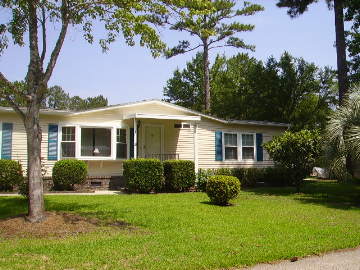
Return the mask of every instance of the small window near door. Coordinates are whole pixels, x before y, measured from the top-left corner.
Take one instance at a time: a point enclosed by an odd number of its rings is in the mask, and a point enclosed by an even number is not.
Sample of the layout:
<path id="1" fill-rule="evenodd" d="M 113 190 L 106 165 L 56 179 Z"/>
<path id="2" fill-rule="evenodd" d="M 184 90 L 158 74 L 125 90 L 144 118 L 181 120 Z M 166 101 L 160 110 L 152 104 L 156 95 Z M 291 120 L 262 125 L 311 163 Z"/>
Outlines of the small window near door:
<path id="1" fill-rule="evenodd" d="M 179 129 L 183 128 L 184 129 L 189 129 L 191 127 L 189 123 L 175 123 L 174 126 L 174 128 Z"/>
<path id="2" fill-rule="evenodd" d="M 126 129 L 117 129 L 117 135 L 116 139 L 117 147 L 117 153 L 116 155 L 117 159 L 126 159 L 127 157 L 127 151 L 126 134 Z"/>
<path id="3" fill-rule="evenodd" d="M 61 151 L 61 156 L 64 158 L 74 158 L 75 156 L 75 127 L 62 127 L 62 132 Z"/>

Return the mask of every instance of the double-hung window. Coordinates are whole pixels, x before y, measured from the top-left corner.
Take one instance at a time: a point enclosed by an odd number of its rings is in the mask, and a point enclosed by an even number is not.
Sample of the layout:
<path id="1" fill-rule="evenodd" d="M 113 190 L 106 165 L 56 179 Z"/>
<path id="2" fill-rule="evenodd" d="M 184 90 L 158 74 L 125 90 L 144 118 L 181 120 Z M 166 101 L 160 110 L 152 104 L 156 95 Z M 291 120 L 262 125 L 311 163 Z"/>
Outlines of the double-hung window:
<path id="1" fill-rule="evenodd" d="M 64 158 L 74 158 L 75 156 L 75 144 L 76 146 L 75 140 L 76 136 L 75 135 L 75 127 L 71 126 L 67 127 L 62 127 L 62 132 L 61 151 L 61 156 Z"/>
<path id="2" fill-rule="evenodd" d="M 224 133 L 224 140 L 225 160 L 237 160 L 238 158 L 238 135 L 235 133 Z"/>
<path id="3" fill-rule="evenodd" d="M 117 129 L 116 142 L 116 158 L 119 159 L 126 159 L 127 157 L 127 152 L 126 133 L 126 129 Z"/>
<path id="4" fill-rule="evenodd" d="M 242 134 L 242 160 L 254 160 L 255 158 L 255 138 L 254 134 Z"/>
<path id="5" fill-rule="evenodd" d="M 241 160 L 255 160 L 255 134 L 249 133 L 225 133 L 223 138 L 224 142 L 224 160 L 228 161 Z"/>

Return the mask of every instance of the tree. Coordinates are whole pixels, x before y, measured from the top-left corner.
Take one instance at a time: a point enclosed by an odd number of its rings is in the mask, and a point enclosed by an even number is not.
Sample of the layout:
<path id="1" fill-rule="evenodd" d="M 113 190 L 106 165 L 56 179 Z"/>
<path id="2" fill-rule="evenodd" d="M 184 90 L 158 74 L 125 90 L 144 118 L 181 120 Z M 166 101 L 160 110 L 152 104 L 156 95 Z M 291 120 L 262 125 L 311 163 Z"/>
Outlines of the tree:
<path id="1" fill-rule="evenodd" d="M 300 58 L 295 58 L 285 52 L 279 60 L 271 57 L 264 63 L 246 54 L 239 54 L 229 58 L 222 56 L 217 56 L 210 70 L 211 76 L 212 100 L 211 114 L 224 119 L 255 120 L 264 120 L 290 123 L 293 130 L 325 128 L 328 115 L 337 102 L 336 95 L 336 73 L 328 67 L 321 68 Z M 202 73 L 201 54 L 188 63 L 185 69 L 175 71 L 173 77 L 168 80 L 167 85 L 164 89 L 165 100 L 196 110 L 202 108 L 202 93 L 201 81 L 199 77 Z"/>
<path id="2" fill-rule="evenodd" d="M 65 110 L 69 109 L 69 102 L 70 98 L 69 94 L 64 91 L 60 86 L 54 86 L 49 88 L 45 102 L 46 102 L 46 107 L 50 109 L 61 110 Z"/>
<path id="3" fill-rule="evenodd" d="M 360 86 L 355 86 L 352 90 L 353 93 L 349 95 L 349 98 L 345 101 L 344 105 L 331 114 L 326 131 L 326 149 L 325 156 L 328 161 L 328 166 L 333 175 L 339 179 L 346 179 L 350 176 L 354 176 L 354 161 L 360 161 L 360 136 L 359 138 L 360 130 Z"/>
<path id="4" fill-rule="evenodd" d="M 360 30 L 359 32 L 360 26 L 360 1 L 353 1 L 347 0 L 347 11 L 345 15 L 345 20 L 353 23 L 350 29 L 347 33 L 347 47 L 350 59 L 349 63 L 350 71 L 350 83 L 360 83 Z"/>
<path id="5" fill-rule="evenodd" d="M 160 55 L 165 46 L 159 38 L 156 31 L 151 27 L 151 23 L 155 23 L 152 13 L 163 13 L 167 10 L 158 1 L 112 0 L 97 1 L 89 0 L 2 0 L 0 4 L 3 13 L 10 14 L 1 18 L 0 33 L 0 48 L 3 52 L 10 43 L 10 39 L 16 45 L 23 46 L 27 43 L 29 51 L 30 59 L 25 80 L 26 87 L 24 92 L 13 83 L 8 80 L 3 73 L 0 73 L 0 96 L 7 101 L 23 120 L 27 136 L 28 171 L 29 187 L 29 208 L 27 219 L 31 222 L 40 222 L 45 218 L 44 211 L 43 188 L 41 172 L 41 147 L 42 133 L 39 122 L 39 111 L 47 94 L 49 81 L 52 75 L 62 48 L 69 27 L 74 26 L 83 30 L 84 38 L 90 43 L 94 42 L 93 27 L 94 22 L 102 24 L 106 31 L 106 36 L 98 40 L 103 50 L 107 50 L 110 43 L 114 42 L 119 35 L 123 35 L 125 42 L 132 47 L 138 38 L 140 45 L 149 48 L 154 56 Z M 50 22 L 58 27 L 59 31 L 58 36 L 49 55 L 48 53 L 49 42 L 48 27 Z M 17 94 L 25 100 L 26 108 L 22 110 L 16 99 Z M 24 41 L 28 37 L 28 42 Z"/>
<path id="6" fill-rule="evenodd" d="M 288 170 L 290 175 L 288 176 L 296 187 L 298 193 L 300 191 L 300 187 L 304 178 L 309 175 L 316 162 L 321 155 L 322 150 L 321 143 L 321 137 L 318 131 L 303 130 L 298 132 L 293 132 L 287 131 L 282 135 L 274 137 L 272 141 L 263 144 L 264 148 L 269 154 L 272 159 Z"/>
<path id="7" fill-rule="evenodd" d="M 344 97 L 348 90 L 348 72 L 346 56 L 346 44 L 345 40 L 344 19 L 344 10 L 346 6 L 347 0 L 325 0 L 328 5 L 329 9 L 334 8 L 335 20 L 336 43 L 337 57 L 337 71 L 338 75 L 339 95 L 339 103 L 342 104 Z M 289 8 L 288 13 L 292 19 L 302 14 L 308 10 L 308 6 L 319 1 L 320 0 L 278 0 L 277 7 L 285 7 Z"/>
<path id="8" fill-rule="evenodd" d="M 242 8 L 236 9 L 236 1 L 232 0 L 210 0 L 204 2 L 204 7 L 199 8 L 198 5 L 188 1 L 173 8 L 171 15 L 165 17 L 165 23 L 171 25 L 170 29 L 178 31 L 184 31 L 197 38 L 201 42 L 192 46 L 190 41 L 186 40 L 180 41 L 177 46 L 167 51 L 166 56 L 169 58 L 177 55 L 182 54 L 202 48 L 203 56 L 203 84 L 205 111 L 210 111 L 211 105 L 210 82 L 210 71 L 209 52 L 214 49 L 224 47 L 231 47 L 254 50 L 254 46 L 246 44 L 242 39 L 235 37 L 237 33 L 252 31 L 255 25 L 247 24 L 243 24 L 233 19 L 243 16 L 249 16 L 263 10 L 262 6 L 245 2 Z"/>

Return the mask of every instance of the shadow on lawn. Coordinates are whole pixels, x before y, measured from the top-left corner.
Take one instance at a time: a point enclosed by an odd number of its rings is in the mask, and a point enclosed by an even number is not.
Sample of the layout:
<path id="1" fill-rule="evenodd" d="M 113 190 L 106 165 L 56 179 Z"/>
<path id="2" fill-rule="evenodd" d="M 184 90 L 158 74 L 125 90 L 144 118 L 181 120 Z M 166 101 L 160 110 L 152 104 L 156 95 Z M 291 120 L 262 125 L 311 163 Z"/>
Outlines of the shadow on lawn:
<path id="1" fill-rule="evenodd" d="M 112 221 L 117 220 L 119 216 L 122 216 L 122 212 L 126 212 L 127 210 L 114 208 L 116 209 L 108 208 L 104 209 L 100 203 L 80 203 L 65 201 L 67 202 L 58 202 L 55 200 L 51 200 L 45 199 L 46 209 L 47 211 L 70 212 L 74 212 L 82 216 L 89 217 L 95 217 L 101 220 L 106 221 Z"/>
<path id="2" fill-rule="evenodd" d="M 290 196 L 303 203 L 316 204 L 321 204 L 331 208 L 341 209 L 346 210 L 360 207 L 360 185 L 340 183 L 332 181 L 326 181 L 306 180 L 301 189 L 301 193 L 296 193 L 295 188 L 293 187 L 264 187 L 245 190 L 245 192 L 250 192 L 258 195 L 281 196 Z"/>
<path id="3" fill-rule="evenodd" d="M 25 198 L 19 197 L 3 197 L 1 198 L 0 199 L 0 218 L 5 218 L 25 213 L 27 212 L 27 201 Z"/>

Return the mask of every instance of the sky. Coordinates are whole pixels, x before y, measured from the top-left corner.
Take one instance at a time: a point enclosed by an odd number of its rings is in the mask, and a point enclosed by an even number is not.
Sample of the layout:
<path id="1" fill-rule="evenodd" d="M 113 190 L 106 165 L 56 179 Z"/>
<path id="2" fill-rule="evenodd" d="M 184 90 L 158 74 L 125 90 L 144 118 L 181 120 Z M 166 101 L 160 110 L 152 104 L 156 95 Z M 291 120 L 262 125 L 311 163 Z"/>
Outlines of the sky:
<path id="1" fill-rule="evenodd" d="M 59 85 L 70 94 L 84 97 L 102 95 L 108 98 L 110 104 L 116 104 L 153 98 L 162 98 L 163 88 L 175 69 L 185 67 L 187 62 L 195 56 L 196 52 L 193 52 L 168 59 L 162 58 L 153 59 L 148 49 L 139 46 L 127 47 L 121 39 L 111 45 L 109 52 L 103 53 L 100 47 L 95 43 L 91 45 L 84 41 L 80 29 L 70 29 L 54 72 L 48 86 Z M 252 0 L 251 2 L 262 4 L 266 10 L 253 16 L 247 17 L 238 17 L 240 22 L 255 24 L 255 30 L 249 33 L 237 35 L 248 43 L 256 46 L 256 51 L 247 53 L 261 60 L 266 60 L 270 55 L 279 58 L 284 51 L 289 51 L 294 57 L 302 57 L 307 61 L 312 62 L 319 66 L 330 66 L 335 68 L 336 62 L 334 15 L 327 7 L 324 1 L 311 5 L 308 12 L 298 18 L 292 19 L 287 15 L 287 10 L 276 7 L 276 0 Z M 4 54 L 0 56 L 0 70 L 11 80 L 24 80 L 28 63 L 28 48 L 10 45 Z M 160 36 L 169 46 L 176 45 L 178 40 L 181 40 L 189 36 L 173 31 L 161 30 Z M 246 51 L 238 49 L 222 48 L 211 52 L 212 61 L 217 53 L 229 56 Z M 53 27 L 50 39 L 54 37 L 58 29 Z"/>

